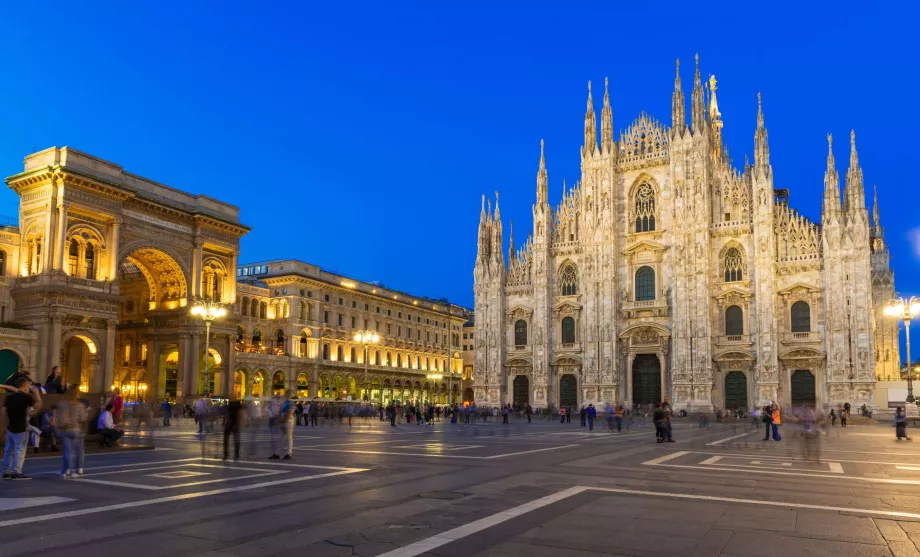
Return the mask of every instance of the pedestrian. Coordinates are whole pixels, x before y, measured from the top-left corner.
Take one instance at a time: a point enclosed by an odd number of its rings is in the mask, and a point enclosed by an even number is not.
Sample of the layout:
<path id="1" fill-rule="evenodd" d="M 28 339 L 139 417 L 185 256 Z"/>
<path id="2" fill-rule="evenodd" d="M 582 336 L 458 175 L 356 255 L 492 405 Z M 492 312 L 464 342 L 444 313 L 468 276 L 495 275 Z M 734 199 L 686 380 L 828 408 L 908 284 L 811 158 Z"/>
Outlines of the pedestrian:
<path id="1" fill-rule="evenodd" d="M 280 455 L 281 435 L 279 420 L 282 402 L 280 398 L 277 394 L 273 394 L 268 403 L 268 422 L 272 447 L 272 455 L 268 458 L 274 460 L 280 459 Z"/>
<path id="2" fill-rule="evenodd" d="M 198 433 L 201 434 L 206 432 L 207 428 L 207 415 L 208 411 L 206 398 L 202 397 L 197 401 L 196 405 L 195 418 L 198 424 Z"/>
<path id="3" fill-rule="evenodd" d="M 906 433 L 906 413 L 904 408 L 900 406 L 896 408 L 895 417 L 896 437 L 899 442 L 903 438 L 910 440 Z"/>
<path id="4" fill-rule="evenodd" d="M 580 409 L 579 413 L 580 419 L 580 425 L 583 427 L 587 426 L 586 425 L 586 409 L 583 405 Z"/>
<path id="5" fill-rule="evenodd" d="M 82 476 L 85 450 L 85 436 L 87 416 L 86 407 L 81 401 L 77 400 L 78 390 L 73 389 L 67 393 L 66 399 L 58 402 L 55 412 L 55 419 L 58 435 L 62 440 L 63 452 L 61 478 L 68 478 L 73 475 Z"/>
<path id="6" fill-rule="evenodd" d="M 771 415 L 772 419 L 771 425 L 773 437 L 773 441 L 781 441 L 781 437 L 778 429 L 781 424 L 781 416 L 780 409 L 779 405 L 774 402 L 772 405 L 772 411 Z"/>
<path id="7" fill-rule="evenodd" d="M 559 411 L 560 419 L 560 423 L 565 423 L 566 419 L 566 410 L 564 406 L 561 406 Z"/>
<path id="8" fill-rule="evenodd" d="M 304 417 L 304 406 L 302 400 L 297 402 L 295 413 L 296 412 L 295 419 L 296 417 L 296 425 L 301 427 Z"/>
<path id="9" fill-rule="evenodd" d="M 286 453 L 282 460 L 291 460 L 293 451 L 293 436 L 295 424 L 295 410 L 296 406 L 293 400 L 293 395 L 292 391 L 287 391 L 287 397 L 282 404 L 279 419 L 279 424 L 282 436 L 282 441 L 286 446 Z M 349 423 L 351 419 L 351 415 L 349 412 Z"/>
<path id="10" fill-rule="evenodd" d="M 106 405 L 104 410 L 100 415 L 97 421 L 97 429 L 99 434 L 103 436 L 102 446 L 112 446 L 117 443 L 119 439 L 123 436 L 124 432 L 120 430 L 115 422 L 113 417 L 114 405 L 110 403 Z"/>
<path id="11" fill-rule="evenodd" d="M 44 387 L 45 393 L 56 394 L 64 394 L 68 388 L 67 384 L 63 381 L 63 377 L 59 366 L 53 366 L 51 373 L 47 378 Z"/>
<path id="12" fill-rule="evenodd" d="M 502 417 L 503 419 L 502 424 L 509 424 L 509 409 L 508 405 L 504 405 L 502 408 Z"/>
<path id="13" fill-rule="evenodd" d="M 224 425 L 223 450 L 223 460 L 229 459 L 229 438 L 233 435 L 234 451 L 234 460 L 238 461 L 240 457 L 240 430 L 245 424 L 246 409 L 241 400 L 232 400 L 228 405 Z"/>
<path id="14" fill-rule="evenodd" d="M 109 403 L 113 406 L 112 417 L 113 415 L 113 420 L 116 425 L 121 425 L 123 417 L 124 401 L 119 388 L 114 389 L 112 398 Z"/>
<path id="15" fill-rule="evenodd" d="M 841 427 L 845 428 L 847 425 L 847 420 L 849 416 L 849 412 L 847 408 L 849 404 L 848 402 L 841 411 L 839 416 L 840 418 L 841 423 Z"/>
<path id="16" fill-rule="evenodd" d="M 2 466 L 3 470 L 3 479 L 18 480 L 27 480 L 32 479 L 22 472 L 28 440 L 27 425 L 30 408 L 34 412 L 40 410 L 42 405 L 41 395 L 38 388 L 30 383 L 25 377 L 21 376 L 15 379 L 13 388 L 7 385 L 2 386 L 7 390 L 11 392 L 5 396 L 4 401 L 7 417 L 7 429 Z"/>
<path id="17" fill-rule="evenodd" d="M 833 407 L 830 411 L 830 417 L 832 426 L 833 428 L 836 424 L 837 416 Z"/>
<path id="18" fill-rule="evenodd" d="M 771 436 L 772 414 L 772 401 L 764 407 L 761 412 L 761 419 L 765 426 L 765 436 L 762 441 L 769 441 Z"/>
<path id="19" fill-rule="evenodd" d="M 170 426 L 170 424 L 172 413 L 172 408 L 170 404 L 168 399 L 164 399 L 162 406 L 163 418 L 163 426 Z"/>
<path id="20" fill-rule="evenodd" d="M 665 413 L 660 402 L 653 412 L 653 422 L 655 429 L 656 439 L 656 443 L 665 443 L 666 435 L 664 427 L 665 419 Z"/>
<path id="21" fill-rule="evenodd" d="M 318 422 L 319 407 L 318 403 L 315 401 L 309 405 L 309 413 L 310 423 L 311 427 L 316 427 Z"/>
<path id="22" fill-rule="evenodd" d="M 617 432 L 622 432 L 622 427 L 623 413 L 624 411 L 622 405 L 617 405 L 614 414 L 614 418 L 616 425 Z"/>
<path id="23" fill-rule="evenodd" d="M 672 425 L 671 421 L 672 413 L 672 409 L 669 403 L 667 397 L 662 405 L 662 408 L 664 412 L 664 416 L 665 420 L 664 427 L 667 442 L 675 442 L 672 437 Z"/>
<path id="24" fill-rule="evenodd" d="M 533 412 L 533 410 L 530 404 L 527 404 L 525 410 L 525 414 L 527 418 L 527 423 L 531 423 L 532 416 Z"/>
<path id="25" fill-rule="evenodd" d="M 566 423 L 571 423 L 572 415 L 574 413 L 574 409 L 573 407 L 569 407 L 566 412 Z"/>
<path id="26" fill-rule="evenodd" d="M 595 419 L 596 419 L 596 410 L 593 404 L 589 404 L 585 412 L 586 417 L 589 431 L 593 431 Z"/>

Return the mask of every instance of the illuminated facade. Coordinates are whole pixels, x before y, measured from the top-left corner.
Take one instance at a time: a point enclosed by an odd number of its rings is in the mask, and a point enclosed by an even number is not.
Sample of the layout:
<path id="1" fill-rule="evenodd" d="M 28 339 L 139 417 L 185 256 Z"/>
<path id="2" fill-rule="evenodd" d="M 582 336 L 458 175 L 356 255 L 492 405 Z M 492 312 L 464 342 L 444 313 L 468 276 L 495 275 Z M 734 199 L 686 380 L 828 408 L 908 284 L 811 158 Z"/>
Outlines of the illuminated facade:
<path id="1" fill-rule="evenodd" d="M 30 370 L 34 379 L 43 380 L 59 364 L 67 381 L 87 392 L 105 392 L 118 386 L 129 398 L 193 400 L 203 394 L 261 396 L 290 389 L 303 396 L 358 399 L 364 395 L 364 353 L 356 352 L 352 336 L 356 328 L 370 328 L 380 332 L 380 345 L 371 348 L 367 394 L 372 400 L 406 399 L 446 402 L 449 390 L 459 393 L 462 370 L 459 335 L 471 312 L 463 308 L 344 278 L 299 261 L 275 261 L 249 266 L 238 266 L 239 240 L 250 229 L 239 222 L 239 208 L 207 197 L 189 194 L 124 171 L 120 166 L 66 147 L 48 149 L 25 157 L 25 171 L 6 180 L 20 198 L 19 226 L 0 227 L 0 364 L 7 375 L 18 367 Z M 189 312 L 195 300 L 219 302 L 229 311 L 225 317 L 212 322 L 206 355 L 204 322 Z"/>
<path id="2" fill-rule="evenodd" d="M 400 401 L 457 402 L 461 398 L 463 362 L 460 339 L 462 327 L 472 314 L 469 310 L 446 302 L 416 297 L 375 284 L 354 280 L 297 260 L 279 260 L 242 265 L 237 270 L 237 300 L 232 313 L 239 316 L 235 345 L 238 361 L 232 390 L 235 394 L 266 396 L 270 391 L 293 390 L 300 396 L 362 400 L 366 398 L 380 402 Z M 365 390 L 365 347 L 353 337 L 362 329 L 378 333 L 378 342 L 367 347 L 367 386 Z"/>
<path id="3" fill-rule="evenodd" d="M 899 359 L 896 320 L 882 320 L 880 310 L 895 292 L 876 199 L 870 222 L 854 133 L 849 136 L 849 163 L 842 196 L 829 135 L 821 224 L 812 222 L 789 205 L 788 191 L 774 182 L 764 116 L 758 95 L 753 163 L 736 170 L 722 141 L 723 124 L 713 76 L 704 89 L 697 64 L 691 96 L 689 126 L 678 64 L 670 128 L 643 113 L 615 140 L 612 110 L 606 89 L 599 131 L 589 85 L 579 183 L 565 191 L 558 207 L 548 201 L 548 177 L 541 143 L 532 231 L 521 246 L 514 246 L 513 230 L 505 259 L 498 197 L 493 212 L 483 199 L 475 267 L 475 395 L 478 402 L 578 406 L 589 403 L 651 404 L 669 397 L 678 408 L 746 407 L 777 400 L 785 405 L 874 404 L 875 380 L 896 379 Z"/>

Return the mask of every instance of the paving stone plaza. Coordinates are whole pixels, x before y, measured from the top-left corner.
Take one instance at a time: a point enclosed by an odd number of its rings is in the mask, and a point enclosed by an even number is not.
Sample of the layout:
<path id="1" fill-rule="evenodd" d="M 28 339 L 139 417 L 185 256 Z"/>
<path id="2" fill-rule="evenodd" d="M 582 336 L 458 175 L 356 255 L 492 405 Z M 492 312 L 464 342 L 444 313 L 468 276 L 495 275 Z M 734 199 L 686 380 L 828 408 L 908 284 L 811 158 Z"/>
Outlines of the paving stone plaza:
<path id="1" fill-rule="evenodd" d="M 440 422 L 430 427 L 372 421 L 296 428 L 293 460 L 272 462 L 268 429 L 244 433 L 240 462 L 221 460 L 221 434 L 197 435 L 193 420 L 143 433 L 129 430 L 126 445 L 155 444 L 155 449 L 88 455 L 84 478 L 59 479 L 60 457 L 28 458 L 25 467 L 33 482 L 5 482 L 0 504 L 0 555 L 92 556 L 129 552 L 132 557 L 151 555 L 253 556 L 274 555 L 411 557 L 416 555 L 469 556 L 720 556 L 895 556 L 919 555 L 920 445 L 895 440 L 891 424 L 874 422 L 831 428 L 817 440 L 802 437 L 800 429 L 787 419 L 780 442 L 762 442 L 763 428 L 746 420 L 702 424 L 692 418 L 674 418 L 674 443 L 656 444 L 652 427 L 639 419 L 617 434 L 601 421 L 593 432 L 576 423 L 513 418 L 508 426 L 496 421 L 465 426 Z"/>

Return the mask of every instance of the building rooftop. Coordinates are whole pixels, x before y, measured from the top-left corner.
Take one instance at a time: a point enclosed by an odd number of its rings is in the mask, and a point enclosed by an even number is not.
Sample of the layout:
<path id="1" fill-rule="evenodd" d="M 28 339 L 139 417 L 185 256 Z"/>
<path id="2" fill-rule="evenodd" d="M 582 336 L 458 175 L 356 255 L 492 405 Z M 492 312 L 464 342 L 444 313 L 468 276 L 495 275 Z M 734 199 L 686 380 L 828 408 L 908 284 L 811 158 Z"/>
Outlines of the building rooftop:
<path id="1" fill-rule="evenodd" d="M 381 298 L 386 298 L 426 310 L 452 314 L 458 316 L 472 315 L 472 311 L 468 308 L 452 303 L 445 299 L 433 299 L 423 296 L 417 296 L 401 291 L 389 288 L 377 282 L 367 282 L 358 280 L 333 272 L 324 270 L 316 265 L 293 259 L 278 259 L 239 264 L 237 271 L 237 281 L 270 287 L 273 279 L 279 279 L 284 277 L 297 276 Z"/>

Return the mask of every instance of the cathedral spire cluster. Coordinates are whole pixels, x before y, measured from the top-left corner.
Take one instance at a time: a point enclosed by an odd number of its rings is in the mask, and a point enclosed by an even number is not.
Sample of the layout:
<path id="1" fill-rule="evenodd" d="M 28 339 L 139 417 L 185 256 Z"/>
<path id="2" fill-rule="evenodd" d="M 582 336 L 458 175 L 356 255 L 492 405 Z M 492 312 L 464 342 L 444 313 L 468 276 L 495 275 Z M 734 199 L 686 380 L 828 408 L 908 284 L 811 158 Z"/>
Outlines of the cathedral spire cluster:
<path id="1" fill-rule="evenodd" d="M 503 251 L 501 212 L 497 193 L 493 207 L 483 196 L 476 268 L 476 332 L 474 397 L 479 405 L 496 406 L 511 403 L 544 407 L 658 403 L 668 390 L 673 404 L 711 412 L 714 407 L 758 406 L 774 400 L 785 406 L 807 394 L 815 406 L 855 403 L 873 406 L 875 376 L 897 377 L 898 348 L 896 323 L 878 324 L 879 301 L 893 297 L 893 277 L 882 235 L 877 194 L 869 215 L 854 134 L 844 183 L 838 172 L 829 134 L 821 222 L 797 212 L 789 201 L 789 188 L 774 177 L 762 95 L 758 92 L 753 149 L 744 155 L 744 173 L 734 168 L 723 138 L 725 91 L 711 74 L 701 75 L 699 56 L 695 56 L 690 99 L 685 99 L 678 60 L 675 65 L 670 128 L 643 112 L 614 138 L 609 83 L 605 78 L 602 111 L 596 115 L 591 81 L 588 85 L 579 174 L 569 188 L 565 179 L 550 205 L 544 141 L 540 143 L 532 235 L 509 229 L 509 246 Z M 670 345 L 662 360 L 661 352 L 624 364 L 623 348 L 659 346 Z M 712 380 L 727 366 L 744 365 L 746 372 L 728 372 L 739 398 L 729 400 L 728 389 Z M 663 391 L 632 389 L 640 376 Z"/>

